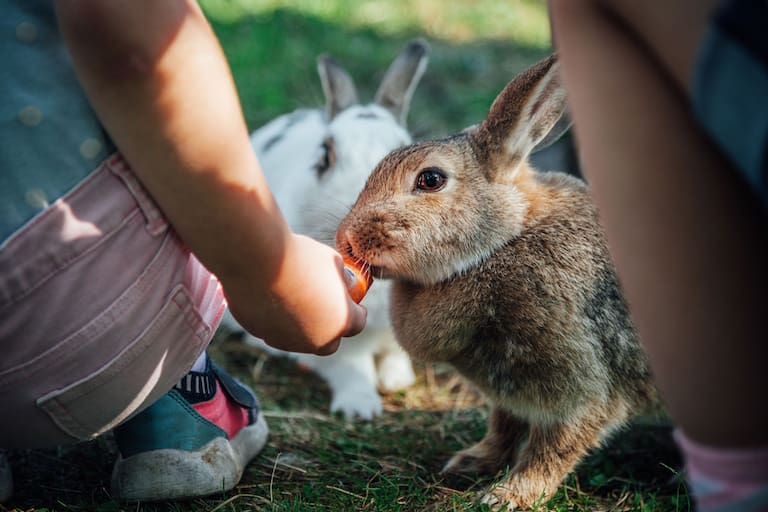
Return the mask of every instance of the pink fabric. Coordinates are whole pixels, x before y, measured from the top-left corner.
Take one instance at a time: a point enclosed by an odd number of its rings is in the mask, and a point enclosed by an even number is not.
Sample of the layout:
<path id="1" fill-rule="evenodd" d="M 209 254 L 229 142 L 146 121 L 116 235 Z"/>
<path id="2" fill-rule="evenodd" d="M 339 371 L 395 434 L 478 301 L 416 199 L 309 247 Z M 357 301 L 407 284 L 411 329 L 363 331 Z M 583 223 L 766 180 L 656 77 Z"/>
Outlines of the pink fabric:
<path id="1" fill-rule="evenodd" d="M 168 224 L 157 206 L 120 155 L 107 159 L 79 185 L 42 212 L 0 246 L 0 343 L 4 351 L 0 363 L 0 407 L 4 417 L 17 419 L 13 422 L 0 421 L 0 446 L 48 446 L 69 440 L 92 437 L 141 409 L 169 390 L 186 372 L 205 349 L 224 312 L 225 301 L 219 281 L 190 253 Z"/>
<path id="2" fill-rule="evenodd" d="M 716 448 L 697 443 L 689 438 L 679 429 L 675 434 L 675 438 L 685 457 L 687 476 L 693 487 L 700 511 L 714 510 L 721 507 L 735 506 L 734 510 L 738 510 L 738 503 L 768 489 L 768 446 L 749 448 Z M 758 510 L 768 510 L 767 502 Z"/>
<path id="3" fill-rule="evenodd" d="M 248 425 L 249 419 L 247 410 L 227 398 L 226 394 L 219 383 L 214 398 L 208 401 L 195 404 L 193 406 L 198 413 L 224 430 L 225 430 L 230 440 L 244 427 Z"/>

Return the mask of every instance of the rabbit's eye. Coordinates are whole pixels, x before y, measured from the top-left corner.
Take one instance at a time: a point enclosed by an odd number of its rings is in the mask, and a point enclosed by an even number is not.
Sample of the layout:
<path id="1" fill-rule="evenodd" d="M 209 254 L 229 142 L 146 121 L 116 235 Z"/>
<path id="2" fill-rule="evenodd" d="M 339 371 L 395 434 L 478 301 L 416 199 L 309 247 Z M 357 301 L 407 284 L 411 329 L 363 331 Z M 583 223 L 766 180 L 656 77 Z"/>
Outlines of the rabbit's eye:
<path id="1" fill-rule="evenodd" d="M 327 137 L 323 142 L 321 147 L 323 152 L 318 162 L 316 163 L 315 168 L 319 179 L 335 164 L 336 159 L 335 150 L 332 137 Z"/>
<path id="2" fill-rule="evenodd" d="M 443 171 L 435 167 L 431 167 L 422 170 L 417 177 L 415 185 L 417 190 L 429 192 L 435 192 L 440 190 L 445 186 L 447 179 Z"/>

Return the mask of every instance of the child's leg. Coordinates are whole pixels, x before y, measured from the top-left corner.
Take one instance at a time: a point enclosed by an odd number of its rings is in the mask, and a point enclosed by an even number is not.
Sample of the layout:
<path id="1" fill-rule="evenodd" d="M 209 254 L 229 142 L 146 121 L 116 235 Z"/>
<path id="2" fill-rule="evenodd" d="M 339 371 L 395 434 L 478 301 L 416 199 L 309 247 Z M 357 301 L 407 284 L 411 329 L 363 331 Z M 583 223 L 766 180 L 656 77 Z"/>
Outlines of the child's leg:
<path id="1" fill-rule="evenodd" d="M 694 123 L 685 100 L 650 52 L 600 7 L 591 2 L 563 1 L 552 2 L 554 29 L 585 172 L 602 215 L 611 248 L 636 322 L 670 410 L 687 434 L 700 441 L 720 445 L 768 443 L 768 411 L 761 405 L 768 385 L 768 374 L 763 368 L 768 352 L 763 323 L 768 311 L 765 296 L 768 280 L 765 216 L 741 179 Z"/>
<path id="2" fill-rule="evenodd" d="M 629 0 L 596 0 L 606 14 L 622 27 L 626 37 L 634 40 L 637 48 L 645 52 L 658 68 L 659 75 L 665 75 L 687 100 L 698 123 L 735 167 L 740 170 L 757 195 L 768 204 L 768 50 L 764 30 L 768 23 L 768 3 L 749 0 L 680 0 L 661 5 Z"/>
<path id="3" fill-rule="evenodd" d="M 642 2 L 575 2 L 559 0 L 550 2 L 554 36 L 561 60 L 585 176 L 591 185 L 631 310 L 670 414 L 687 436 L 701 444 L 728 449 L 768 446 L 768 410 L 763 406 L 768 377 L 763 365 L 768 358 L 768 346 L 763 325 L 768 312 L 765 294 L 768 289 L 768 250 L 765 212 L 736 170 L 704 134 L 692 116 L 684 88 L 693 58 L 691 39 L 704 34 L 702 4 L 696 2 L 679 11 L 687 2 L 650 6 Z M 668 18 L 654 25 L 655 16 Z"/>
<path id="4" fill-rule="evenodd" d="M 122 456 L 115 472 L 118 497 L 141 500 L 186 497 L 220 491 L 235 486 L 244 466 L 265 444 L 267 429 L 253 393 L 203 357 L 226 305 L 219 281 L 205 269 L 173 233 L 157 207 L 120 157 L 110 158 L 80 184 L 0 245 L 0 335 L 5 353 L 0 361 L 0 406 L 7 421 L 0 422 L 0 447 L 47 447 L 93 438 L 121 424 L 117 442 Z M 203 458 L 201 452 L 214 445 L 218 448 Z"/>
<path id="5" fill-rule="evenodd" d="M 0 401 L 5 415 L 18 419 L 14 422 L 0 422 L 0 438 L 6 447 L 43 447 L 90 438 L 105 432 L 164 394 L 186 373 L 206 347 L 225 307 L 222 290 L 216 279 L 199 264 L 168 227 L 160 212 L 119 156 L 105 161 L 99 169 L 4 242 L 0 251 L 0 335 L 5 353 L 0 363 Z"/>

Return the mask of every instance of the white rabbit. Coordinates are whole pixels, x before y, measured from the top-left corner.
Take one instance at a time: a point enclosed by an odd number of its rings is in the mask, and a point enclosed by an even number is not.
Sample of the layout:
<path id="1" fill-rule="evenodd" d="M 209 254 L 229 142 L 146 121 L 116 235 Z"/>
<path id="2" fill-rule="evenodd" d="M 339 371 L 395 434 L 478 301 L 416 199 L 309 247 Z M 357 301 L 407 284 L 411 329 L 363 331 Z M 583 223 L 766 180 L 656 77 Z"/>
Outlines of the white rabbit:
<path id="1" fill-rule="evenodd" d="M 371 104 L 360 105 L 353 80 L 346 71 L 328 55 L 318 57 L 318 69 L 326 99 L 326 109 L 301 109 L 278 117 L 253 133 L 251 140 L 273 192 L 290 225 L 295 231 L 332 245 L 336 228 L 362 189 L 368 176 L 381 158 L 393 149 L 410 143 L 412 139 L 404 125 L 413 92 L 427 65 L 429 47 L 425 41 L 419 39 L 410 42 L 389 67 Z M 362 303 L 368 310 L 367 326 L 358 336 L 344 341 L 335 355 L 322 357 L 305 354 L 290 354 L 268 347 L 261 340 L 245 334 L 246 342 L 265 348 L 268 352 L 292 357 L 322 377 L 328 383 L 332 396 L 330 412 L 340 412 L 347 418 L 370 419 L 382 413 L 382 403 L 378 390 L 397 390 L 411 385 L 415 379 L 410 359 L 395 341 L 389 318 L 389 281 L 374 282 Z M 224 326 L 231 330 L 243 331 L 230 315 L 225 315 Z"/>

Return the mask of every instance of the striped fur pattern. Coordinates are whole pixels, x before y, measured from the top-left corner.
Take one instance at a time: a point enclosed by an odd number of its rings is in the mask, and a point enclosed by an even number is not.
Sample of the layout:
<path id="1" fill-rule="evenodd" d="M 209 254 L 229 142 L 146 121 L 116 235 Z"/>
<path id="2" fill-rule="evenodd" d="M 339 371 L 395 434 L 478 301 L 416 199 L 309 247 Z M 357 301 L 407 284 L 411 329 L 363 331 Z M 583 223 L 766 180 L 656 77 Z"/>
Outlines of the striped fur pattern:
<path id="1" fill-rule="evenodd" d="M 532 168 L 527 157 L 564 115 L 566 103 L 555 56 L 551 56 L 514 78 L 495 100 L 484 122 L 457 135 L 396 150 L 379 164 L 336 234 L 337 249 L 369 262 L 377 275 L 393 279 L 391 311 L 396 338 L 410 355 L 419 360 L 449 362 L 484 392 L 492 406 L 486 435 L 479 443 L 454 455 L 444 467 L 447 472 L 494 472 L 508 468 L 507 476 L 485 492 L 482 499 L 498 508 L 525 508 L 552 494 L 584 455 L 635 415 L 654 410 L 658 400 L 647 363 L 631 322 L 586 183 L 577 178 L 559 173 L 541 173 Z"/>

